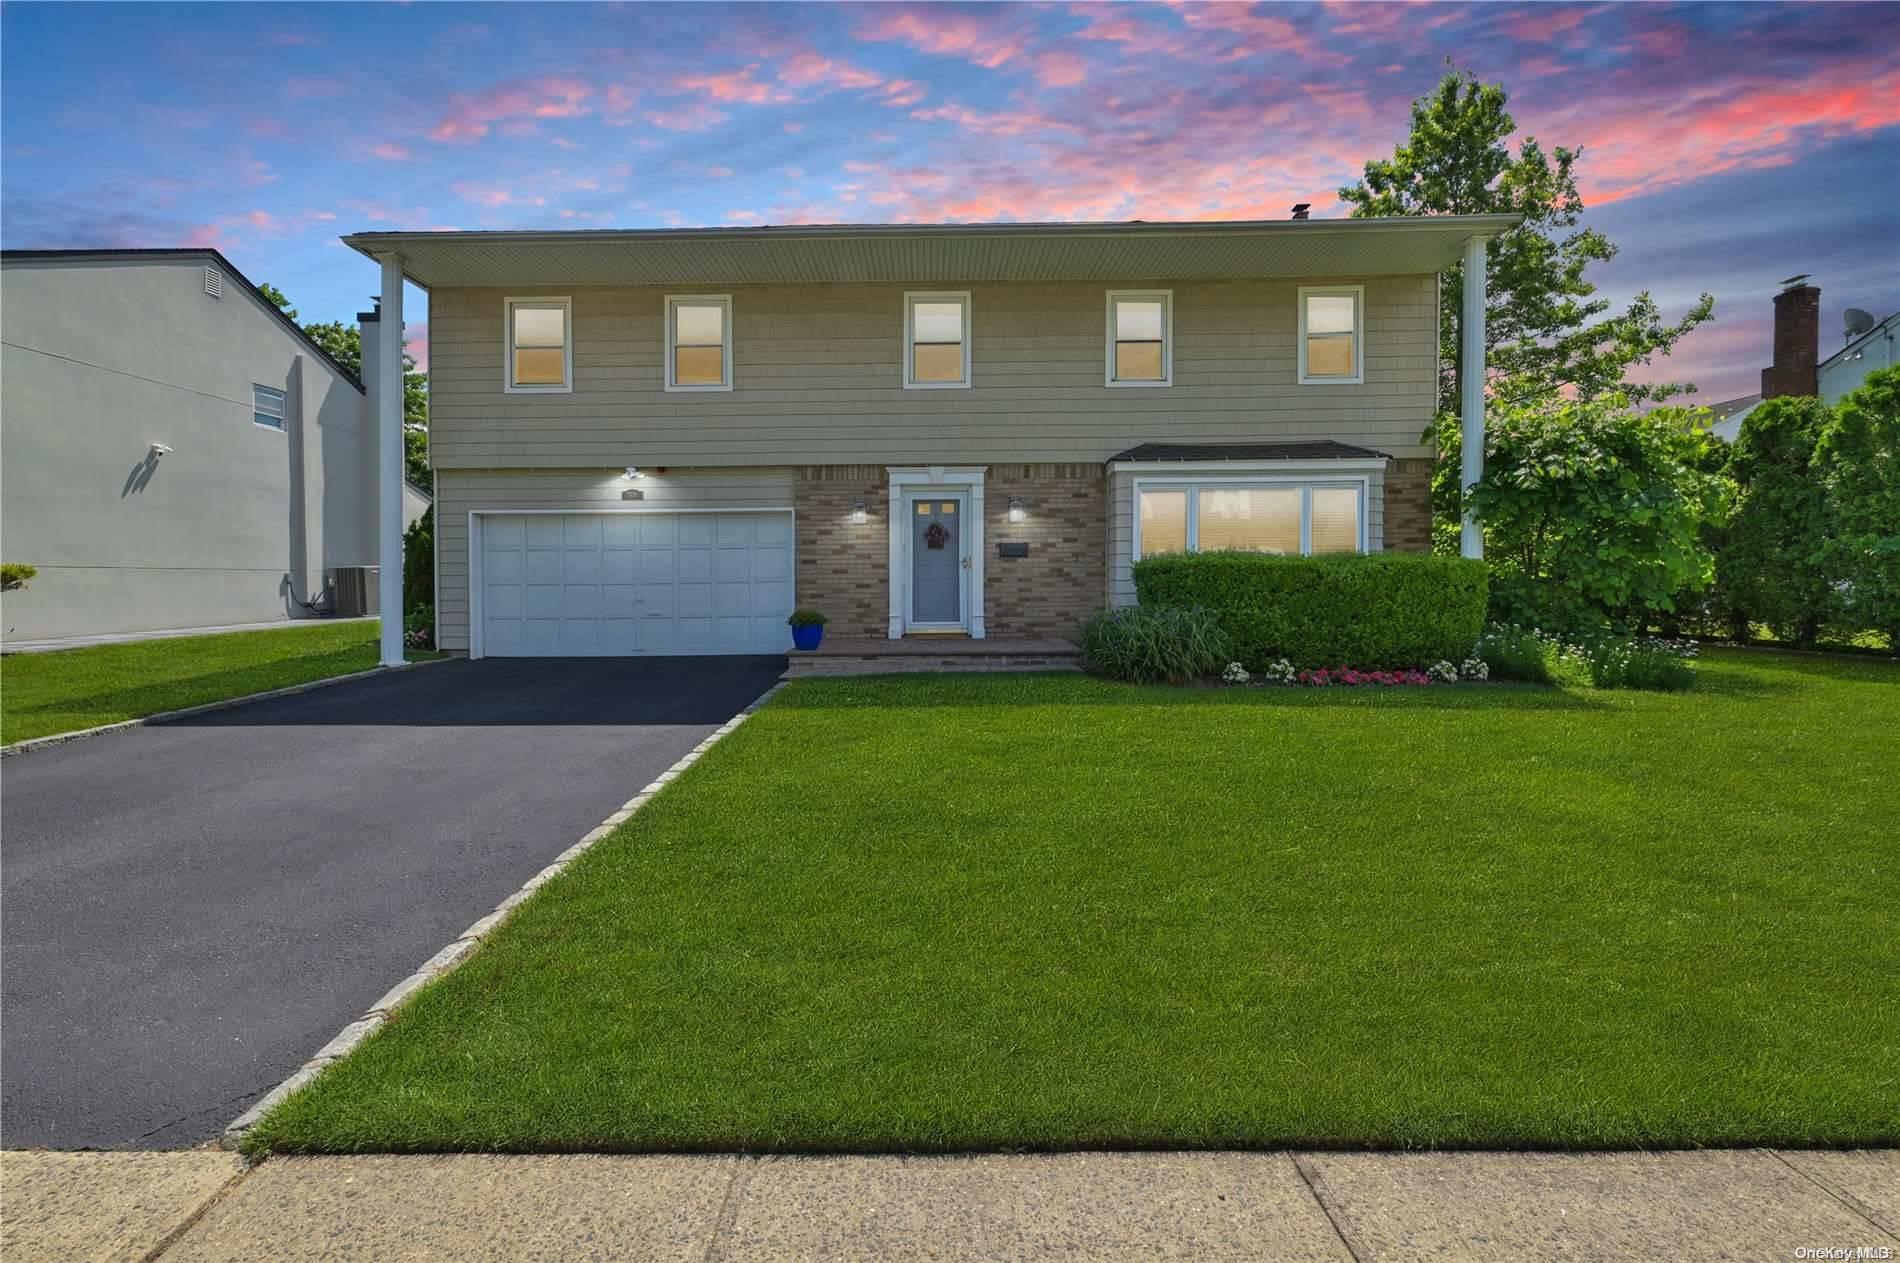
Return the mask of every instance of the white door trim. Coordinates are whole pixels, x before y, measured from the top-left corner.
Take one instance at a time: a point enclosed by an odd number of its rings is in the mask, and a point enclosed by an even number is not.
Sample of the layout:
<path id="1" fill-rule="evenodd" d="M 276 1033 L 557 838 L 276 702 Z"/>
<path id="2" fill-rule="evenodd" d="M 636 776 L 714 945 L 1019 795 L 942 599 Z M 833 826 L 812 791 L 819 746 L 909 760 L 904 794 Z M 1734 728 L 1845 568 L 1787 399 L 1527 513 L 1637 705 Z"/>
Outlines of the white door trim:
<path id="1" fill-rule="evenodd" d="M 901 639 L 909 625 L 910 545 L 912 533 L 906 494 L 937 489 L 964 493 L 967 520 L 959 535 L 964 551 L 962 560 L 967 561 L 967 598 L 963 615 L 971 638 L 986 638 L 984 615 L 984 502 L 985 466 L 911 466 L 886 468 L 889 479 L 889 639 Z"/>
<path id="2" fill-rule="evenodd" d="M 695 507 L 669 507 L 661 504 L 633 507 L 604 507 L 582 506 L 554 509 L 531 509 L 504 507 L 472 509 L 468 511 L 468 543 L 469 659 L 478 659 L 484 656 L 483 633 L 484 623 L 482 557 L 482 519 L 487 516 L 611 516 L 645 514 L 685 515 L 689 514 L 786 513 L 793 517 L 793 552 L 794 604 L 796 600 L 796 514 L 792 506 L 740 506 L 717 508 Z"/>
<path id="3" fill-rule="evenodd" d="M 905 564 L 907 629 L 921 631 L 944 632 L 968 631 L 970 627 L 970 602 L 974 566 L 968 551 L 961 542 L 969 528 L 967 524 L 973 516 L 970 490 L 962 487 L 941 488 L 909 487 L 900 494 L 901 510 L 907 522 L 905 537 L 907 546 Z M 919 619 L 914 608 L 914 592 L 910 590 L 908 579 L 914 578 L 915 550 L 915 505 L 931 502 L 955 501 L 958 505 L 959 569 L 959 619 L 953 622 L 932 622 Z"/>

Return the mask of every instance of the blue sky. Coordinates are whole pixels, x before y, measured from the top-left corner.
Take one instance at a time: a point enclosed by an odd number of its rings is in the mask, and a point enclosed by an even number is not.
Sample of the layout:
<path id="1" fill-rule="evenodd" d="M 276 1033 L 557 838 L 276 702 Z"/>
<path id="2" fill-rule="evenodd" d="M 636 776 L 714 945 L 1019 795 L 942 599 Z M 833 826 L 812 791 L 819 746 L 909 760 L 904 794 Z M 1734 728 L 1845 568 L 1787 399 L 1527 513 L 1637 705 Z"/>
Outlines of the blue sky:
<path id="1" fill-rule="evenodd" d="M 1823 289 L 1825 343 L 1848 304 L 1890 313 L 1900 293 L 1900 54 L 1891 5 L 1327 4 L 754 5 L 10 5 L 0 11 L 0 237 L 9 248 L 209 244 L 290 294 L 306 318 L 349 318 L 377 285 L 373 266 L 336 244 L 339 232 L 381 228 L 545 228 L 834 221 L 1282 217 L 1296 200 L 1341 215 L 1334 190 L 1404 137 L 1409 102 L 1442 75 L 1447 57 L 1507 86 L 1522 133 L 1586 150 L 1579 170 L 1590 216 L 1624 251 L 1595 277 L 1613 297 L 1649 288 L 1670 313 L 1713 291 L 1718 317 L 1654 374 L 1698 383 L 1709 400 L 1750 392 L 1768 353 L 1769 300 L 1781 276 L 1810 271 Z M 417 349 L 426 355 L 426 307 L 415 304 Z"/>

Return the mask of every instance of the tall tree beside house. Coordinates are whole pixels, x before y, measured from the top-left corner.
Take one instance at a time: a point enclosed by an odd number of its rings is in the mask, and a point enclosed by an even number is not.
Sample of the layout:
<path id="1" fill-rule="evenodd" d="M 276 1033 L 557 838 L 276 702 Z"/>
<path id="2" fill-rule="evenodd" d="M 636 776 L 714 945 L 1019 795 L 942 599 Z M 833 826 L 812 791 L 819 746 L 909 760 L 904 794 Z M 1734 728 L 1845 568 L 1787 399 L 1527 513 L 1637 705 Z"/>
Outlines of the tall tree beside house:
<path id="1" fill-rule="evenodd" d="M 1737 504 L 1717 563 L 1718 597 L 1736 639 L 1747 639 L 1751 623 L 1766 623 L 1778 638 L 1805 646 L 1815 643 L 1835 601 L 1834 583 L 1826 566 L 1833 532 L 1833 515 L 1816 451 L 1834 416 L 1818 398 L 1786 396 L 1764 401 L 1747 414 L 1731 452 L 1728 470 L 1738 489 Z"/>
<path id="2" fill-rule="evenodd" d="M 1355 217 L 1514 213 L 1524 216 L 1522 225 L 1488 242 L 1486 332 L 1488 393 L 1500 405 L 1572 398 L 1587 402 L 1618 394 L 1632 402 L 1660 400 L 1687 389 L 1682 385 L 1631 383 L 1628 370 L 1667 353 L 1681 337 L 1711 316 L 1714 298 L 1706 293 L 1679 321 L 1667 322 L 1646 291 L 1618 315 L 1585 274 L 1591 265 L 1614 258 L 1618 248 L 1600 232 L 1578 226 L 1584 207 L 1575 176 L 1583 150 L 1557 146 L 1547 151 L 1535 137 L 1522 137 L 1514 154 L 1509 143 L 1517 129 L 1502 85 L 1481 83 L 1469 72 L 1452 71 L 1412 106 L 1410 134 L 1389 159 L 1368 161 L 1361 182 L 1338 190 Z M 1437 438 L 1440 460 L 1432 494 L 1441 541 L 1455 536 L 1459 507 L 1457 411 L 1463 369 L 1460 332 L 1463 288 L 1462 265 L 1442 276 Z"/>
<path id="3" fill-rule="evenodd" d="M 433 487 L 428 458 L 428 408 L 427 375 L 417 371 L 415 360 L 405 351 L 403 356 L 405 468 L 406 479 L 426 491 Z M 360 378 L 362 361 L 360 326 L 333 321 L 301 324 L 306 335 L 353 375 Z M 267 282 L 259 285 L 260 291 L 294 321 L 298 314 L 283 293 Z"/>
<path id="4" fill-rule="evenodd" d="M 1900 657 L 1900 368 L 1885 368 L 1869 374 L 1862 385 L 1839 402 L 1817 445 L 1816 456 L 1832 518 L 1825 559 L 1828 574 L 1836 580 L 1849 622 L 1887 634 L 1890 651 Z"/>

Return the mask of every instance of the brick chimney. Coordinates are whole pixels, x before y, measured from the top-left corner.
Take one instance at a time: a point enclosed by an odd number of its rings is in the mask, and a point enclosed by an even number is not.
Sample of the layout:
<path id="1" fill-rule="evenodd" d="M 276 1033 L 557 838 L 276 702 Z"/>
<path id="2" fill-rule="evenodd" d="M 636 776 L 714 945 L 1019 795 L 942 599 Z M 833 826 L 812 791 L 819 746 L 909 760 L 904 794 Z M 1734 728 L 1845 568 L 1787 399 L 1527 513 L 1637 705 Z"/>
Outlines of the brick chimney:
<path id="1" fill-rule="evenodd" d="M 1761 373 L 1761 393 L 1764 399 L 1785 396 L 1812 396 L 1818 393 L 1819 331 L 1819 288 L 1805 283 L 1796 283 L 1782 290 L 1774 299 L 1773 363 Z"/>

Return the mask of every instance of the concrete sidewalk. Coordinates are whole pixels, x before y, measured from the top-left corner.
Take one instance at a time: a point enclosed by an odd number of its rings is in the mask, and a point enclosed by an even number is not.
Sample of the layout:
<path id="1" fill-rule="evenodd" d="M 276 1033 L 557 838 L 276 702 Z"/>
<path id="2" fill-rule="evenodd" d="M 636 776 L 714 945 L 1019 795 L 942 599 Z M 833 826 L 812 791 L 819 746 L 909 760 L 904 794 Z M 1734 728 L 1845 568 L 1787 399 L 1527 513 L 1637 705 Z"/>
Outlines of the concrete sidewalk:
<path id="1" fill-rule="evenodd" d="M 274 1159 L 252 1168 L 231 1154 L 200 1150 L 178 1153 L 7 1153 L 0 1160 L 0 1256 L 36 1260 L 512 1260 L 524 1258 L 626 1260 L 1142 1259 L 1221 1260 L 1536 1260 L 1900 1258 L 1900 1151 L 1814 1152 L 1764 1150 L 1593 1154 L 1432 1154 L 1135 1153 L 921 1157 L 467 1156 Z"/>

